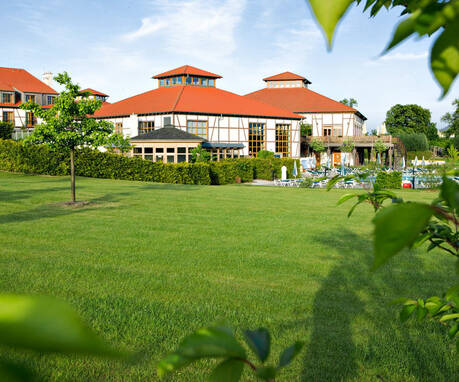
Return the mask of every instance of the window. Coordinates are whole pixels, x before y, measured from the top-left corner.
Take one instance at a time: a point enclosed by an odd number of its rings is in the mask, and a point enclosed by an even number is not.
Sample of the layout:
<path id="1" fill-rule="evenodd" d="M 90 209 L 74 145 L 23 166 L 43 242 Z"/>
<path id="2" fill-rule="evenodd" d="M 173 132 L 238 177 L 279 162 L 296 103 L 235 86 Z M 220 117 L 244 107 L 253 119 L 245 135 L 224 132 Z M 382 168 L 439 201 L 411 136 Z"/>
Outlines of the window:
<path id="1" fill-rule="evenodd" d="M 275 149 L 276 153 L 281 154 L 282 157 L 289 156 L 290 152 L 290 125 L 286 124 L 276 124 L 276 134 Z"/>
<path id="2" fill-rule="evenodd" d="M 160 79 L 160 86 L 164 86 L 165 84 L 165 80 L 164 79 Z"/>
<path id="3" fill-rule="evenodd" d="M 36 125 L 37 121 L 35 116 L 31 112 L 27 112 L 26 115 L 26 127 L 34 127 Z"/>
<path id="4" fill-rule="evenodd" d="M 169 78 L 167 78 L 165 82 L 166 82 L 166 86 L 169 86 L 171 82 L 171 79 Z"/>
<path id="5" fill-rule="evenodd" d="M 190 78 L 192 77 L 187 76 L 186 79 L 186 84 L 191 84 L 192 79 Z"/>
<path id="6" fill-rule="evenodd" d="M 13 96 L 11 93 L 3 93 L 2 99 L 2 103 L 7 104 L 12 104 Z"/>
<path id="7" fill-rule="evenodd" d="M 168 126 L 166 125 L 171 125 L 171 117 L 164 117 L 163 120 L 163 127 Z"/>
<path id="8" fill-rule="evenodd" d="M 177 77 L 173 77 L 172 80 L 172 84 L 175 85 L 177 84 Z"/>
<path id="9" fill-rule="evenodd" d="M 332 134 L 332 130 L 331 126 L 324 126 L 323 129 L 323 136 L 331 136 Z"/>
<path id="10" fill-rule="evenodd" d="M 193 77 L 193 85 L 199 85 L 199 78 L 197 77 Z"/>
<path id="11" fill-rule="evenodd" d="M 156 153 L 163 153 L 164 152 L 164 148 L 156 148 Z"/>
<path id="12" fill-rule="evenodd" d="M 26 95 L 26 102 L 36 102 L 36 96 L 34 95 Z"/>
<path id="13" fill-rule="evenodd" d="M 139 121 L 138 124 L 138 133 L 140 134 L 144 134 L 150 132 L 154 130 L 154 121 Z"/>
<path id="14" fill-rule="evenodd" d="M 338 137 L 342 137 L 342 127 L 340 126 L 334 126 L 333 133 L 334 136 Z"/>
<path id="15" fill-rule="evenodd" d="M 167 153 L 175 153 L 175 148 L 173 147 L 168 147 L 167 149 Z"/>
<path id="16" fill-rule="evenodd" d="M 142 147 L 135 147 L 134 146 L 133 151 L 134 156 L 142 156 Z"/>
<path id="17" fill-rule="evenodd" d="M 214 86 L 214 79 L 209 79 L 208 82 L 209 87 L 210 86 Z"/>
<path id="18" fill-rule="evenodd" d="M 201 83 L 203 86 L 207 86 L 207 79 L 205 78 L 204 77 L 201 81 Z"/>
<path id="19" fill-rule="evenodd" d="M 53 105 L 54 103 L 55 97 L 53 96 L 47 96 L 47 105 Z"/>
<path id="20" fill-rule="evenodd" d="M 194 134 L 203 138 L 207 138 L 207 121 L 187 121 L 187 132 Z"/>
<path id="21" fill-rule="evenodd" d="M 249 155 L 254 156 L 261 150 L 263 150 L 265 146 L 265 123 L 249 123 L 249 134 L 248 138 L 249 150 Z"/>
<path id="22" fill-rule="evenodd" d="M 181 77 L 177 77 L 177 82 L 178 84 L 182 84 L 182 77 L 180 76 Z"/>
<path id="23" fill-rule="evenodd" d="M 14 113 L 12 112 L 8 112 L 4 111 L 3 114 L 3 122 L 14 122 Z"/>
<path id="24" fill-rule="evenodd" d="M 152 154 L 153 152 L 153 147 L 145 147 L 144 149 L 144 153 L 147 154 Z"/>
<path id="25" fill-rule="evenodd" d="M 116 122 L 114 132 L 117 134 L 121 134 L 122 136 L 123 132 L 123 123 L 121 122 L 117 123 Z"/>

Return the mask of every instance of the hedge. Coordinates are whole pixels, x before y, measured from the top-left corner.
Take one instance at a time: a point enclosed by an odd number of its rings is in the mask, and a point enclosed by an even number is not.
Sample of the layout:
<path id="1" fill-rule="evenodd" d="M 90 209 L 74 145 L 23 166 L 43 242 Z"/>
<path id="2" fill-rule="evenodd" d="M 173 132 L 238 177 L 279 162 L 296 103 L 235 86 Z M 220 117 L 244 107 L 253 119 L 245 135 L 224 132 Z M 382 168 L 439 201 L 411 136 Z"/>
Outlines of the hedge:
<path id="1" fill-rule="evenodd" d="M 217 185 L 235 183 L 238 177 L 243 182 L 251 182 L 254 178 L 271 180 L 275 177 L 281 178 L 281 166 L 286 165 L 288 177 L 292 177 L 294 159 L 289 158 L 251 159 L 247 158 L 225 159 L 218 162 L 166 164 L 144 160 L 140 158 L 131 158 L 106 152 L 86 148 L 75 151 L 75 175 L 88 177 L 159 182 L 161 183 L 198 184 L 213 184 Z M 33 174 L 58 175 L 66 175 L 70 174 L 68 154 L 53 150 L 43 145 L 26 144 L 21 141 L 4 140 L 0 139 L 0 170 Z M 301 170 L 297 161 L 297 170 Z"/>
<path id="2" fill-rule="evenodd" d="M 10 122 L 0 122 L 0 139 L 11 139 L 14 128 L 13 124 Z"/>
<path id="3" fill-rule="evenodd" d="M 425 160 L 428 160 L 432 158 L 433 157 L 433 153 L 430 151 L 408 151 L 407 154 L 407 159 L 410 160 L 414 160 L 417 156 L 418 160 L 420 160 L 424 157 Z"/>
<path id="4" fill-rule="evenodd" d="M 375 182 L 378 186 L 384 189 L 400 189 L 402 186 L 402 173 L 398 171 L 388 172 L 380 171 L 377 175 Z"/>

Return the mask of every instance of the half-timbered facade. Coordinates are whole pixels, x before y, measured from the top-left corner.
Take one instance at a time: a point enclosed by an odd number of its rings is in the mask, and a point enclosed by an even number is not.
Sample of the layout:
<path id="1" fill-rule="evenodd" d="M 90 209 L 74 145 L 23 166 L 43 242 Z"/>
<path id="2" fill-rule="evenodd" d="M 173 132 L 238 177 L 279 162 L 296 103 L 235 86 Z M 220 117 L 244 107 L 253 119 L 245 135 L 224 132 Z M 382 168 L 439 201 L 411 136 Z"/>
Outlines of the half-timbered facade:
<path id="1" fill-rule="evenodd" d="M 155 76 L 158 81 L 158 88 L 112 104 L 105 105 L 94 115 L 98 118 L 103 118 L 113 122 L 116 127 L 126 136 L 132 137 L 150 132 L 161 127 L 172 125 L 179 129 L 203 138 L 211 143 L 216 144 L 244 146 L 240 152 L 241 156 L 255 156 L 261 150 L 269 150 L 281 157 L 300 157 L 300 124 L 302 117 L 287 110 L 254 100 L 217 88 L 216 82 L 221 76 L 189 66 L 184 66 Z"/>

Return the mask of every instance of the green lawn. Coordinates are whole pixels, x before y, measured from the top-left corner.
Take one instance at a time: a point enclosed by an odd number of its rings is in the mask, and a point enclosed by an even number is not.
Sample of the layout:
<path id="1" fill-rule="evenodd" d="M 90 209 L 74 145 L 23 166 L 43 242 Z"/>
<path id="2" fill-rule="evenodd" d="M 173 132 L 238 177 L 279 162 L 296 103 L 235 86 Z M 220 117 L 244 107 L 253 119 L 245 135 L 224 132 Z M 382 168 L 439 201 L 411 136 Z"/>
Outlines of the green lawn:
<path id="1" fill-rule="evenodd" d="M 351 219 L 345 218 L 349 205 L 335 206 L 342 190 L 331 191 L 244 186 L 188 186 L 77 178 L 77 198 L 94 202 L 87 208 L 69 208 L 57 203 L 69 199 L 69 180 L 65 177 L 42 177 L 0 173 L 0 224 L 1 252 L 0 292 L 55 295 L 71 303 L 91 326 L 114 344 L 143 352 L 140 363 L 132 365 L 102 359 L 14 354 L 15 358 L 26 360 L 51 381 L 155 381 L 155 363 L 189 333 L 202 326 L 225 323 L 241 328 L 268 327 L 273 335 L 275 362 L 280 349 L 298 339 L 306 341 L 305 350 L 279 380 L 284 381 L 456 381 L 459 370 L 457 353 L 441 328 L 434 324 L 397 321 L 397 309 L 387 303 L 399 296 L 428 296 L 440 293 L 455 281 L 453 260 L 440 253 L 406 253 L 375 273 L 368 272 L 372 259 L 371 224 L 372 212 L 369 206 L 358 208 Z M 211 363 L 203 363 L 186 369 L 170 378 L 175 381 L 203 381 Z M 430 200 L 436 194 L 427 192 L 405 191 L 400 193 L 405 199 Z M 244 381 L 254 380 L 246 373 Z"/>

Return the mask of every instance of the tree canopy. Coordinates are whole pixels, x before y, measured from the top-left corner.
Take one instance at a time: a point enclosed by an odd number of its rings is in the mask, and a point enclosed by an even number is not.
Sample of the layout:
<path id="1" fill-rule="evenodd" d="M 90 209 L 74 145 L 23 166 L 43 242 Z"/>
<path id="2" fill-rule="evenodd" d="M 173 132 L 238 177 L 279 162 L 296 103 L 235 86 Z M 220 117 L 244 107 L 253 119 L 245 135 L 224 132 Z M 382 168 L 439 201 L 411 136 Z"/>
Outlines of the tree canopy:
<path id="1" fill-rule="evenodd" d="M 398 104 L 393 106 L 392 106 L 386 114 L 386 119 L 385 121 L 387 130 L 390 134 L 398 136 L 402 134 L 421 133 L 425 134 L 429 141 L 438 139 L 438 132 L 436 128 L 435 123 L 431 122 L 431 111 L 415 104 L 403 105 Z"/>
<path id="2" fill-rule="evenodd" d="M 447 113 L 441 118 L 442 122 L 446 123 L 447 124 L 447 128 L 443 131 L 446 136 L 449 137 L 453 136 L 458 137 L 459 137 L 459 98 L 458 98 L 454 100 L 452 104 L 455 108 L 455 110 L 451 113 Z"/>
<path id="3" fill-rule="evenodd" d="M 349 98 L 349 99 L 346 98 L 339 101 L 339 102 L 351 107 L 358 106 L 358 104 L 357 100 L 353 98 Z"/>

